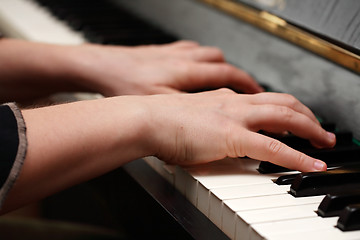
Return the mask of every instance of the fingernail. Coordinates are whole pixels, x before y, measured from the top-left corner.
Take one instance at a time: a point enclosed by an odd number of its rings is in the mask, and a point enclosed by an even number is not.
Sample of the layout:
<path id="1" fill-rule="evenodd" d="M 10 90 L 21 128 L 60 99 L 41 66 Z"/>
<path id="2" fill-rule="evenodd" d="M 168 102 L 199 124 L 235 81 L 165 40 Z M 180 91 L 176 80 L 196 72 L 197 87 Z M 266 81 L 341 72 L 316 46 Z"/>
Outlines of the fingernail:
<path id="1" fill-rule="evenodd" d="M 337 139 L 336 138 L 335 134 L 331 132 L 327 132 L 328 137 L 329 141 L 333 142 Z"/>
<path id="2" fill-rule="evenodd" d="M 327 167 L 325 163 L 321 161 L 317 160 L 315 161 L 314 162 L 314 169 L 317 171 L 325 171 Z"/>

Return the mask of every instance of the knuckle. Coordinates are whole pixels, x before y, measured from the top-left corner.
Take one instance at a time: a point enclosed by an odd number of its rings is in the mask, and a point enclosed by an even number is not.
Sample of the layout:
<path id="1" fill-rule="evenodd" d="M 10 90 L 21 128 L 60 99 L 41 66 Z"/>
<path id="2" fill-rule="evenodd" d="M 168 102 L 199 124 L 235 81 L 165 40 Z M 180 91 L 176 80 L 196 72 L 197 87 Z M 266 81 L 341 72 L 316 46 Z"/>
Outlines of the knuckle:
<path id="1" fill-rule="evenodd" d="M 286 96 L 288 104 L 290 107 L 294 107 L 298 105 L 299 103 L 299 101 L 292 95 L 288 94 L 284 95 Z"/>
<path id="2" fill-rule="evenodd" d="M 306 156 L 303 154 L 298 154 L 296 158 L 295 159 L 293 164 L 296 166 L 298 167 L 296 168 L 300 168 L 305 165 L 306 160 Z"/>
<path id="3" fill-rule="evenodd" d="M 222 50 L 218 48 L 214 47 L 212 49 L 214 56 L 215 56 L 220 59 L 224 59 L 224 54 Z"/>
<path id="4" fill-rule="evenodd" d="M 175 65 L 179 70 L 180 68 L 182 72 L 186 75 L 191 76 L 191 75 L 195 70 L 194 66 L 192 62 L 184 61 L 182 61 L 172 60 L 173 65 Z"/>
<path id="5" fill-rule="evenodd" d="M 228 88 L 221 88 L 217 90 L 219 92 L 223 94 L 231 94 L 236 93 L 234 91 Z"/>
<path id="6" fill-rule="evenodd" d="M 234 69 L 231 65 L 227 64 L 223 64 L 219 65 L 219 71 L 221 71 L 221 74 L 227 77 L 228 79 L 231 75 L 232 77 L 233 71 L 234 73 Z"/>
<path id="7" fill-rule="evenodd" d="M 283 151 L 284 147 L 284 146 L 280 141 L 273 139 L 269 141 L 268 144 L 267 148 L 272 156 L 277 155 Z"/>
<path id="8" fill-rule="evenodd" d="M 289 122 L 293 117 L 294 111 L 291 109 L 287 107 L 283 106 L 279 106 L 279 107 L 278 111 L 280 115 L 285 122 Z"/>

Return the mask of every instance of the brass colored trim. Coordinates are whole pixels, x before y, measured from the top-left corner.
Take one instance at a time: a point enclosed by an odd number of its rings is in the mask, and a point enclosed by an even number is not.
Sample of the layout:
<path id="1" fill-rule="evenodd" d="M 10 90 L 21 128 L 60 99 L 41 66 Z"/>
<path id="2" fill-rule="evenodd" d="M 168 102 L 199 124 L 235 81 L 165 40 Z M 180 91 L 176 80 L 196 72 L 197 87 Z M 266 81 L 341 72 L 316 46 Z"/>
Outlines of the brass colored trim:
<path id="1" fill-rule="evenodd" d="M 199 0 L 226 12 L 244 21 L 256 26 L 273 34 L 311 51 L 334 62 L 339 64 L 360 74 L 360 56 L 338 46 L 313 35 L 294 26 L 288 23 L 284 20 L 274 15 L 264 11 L 257 10 L 240 3 L 229 0 Z"/>

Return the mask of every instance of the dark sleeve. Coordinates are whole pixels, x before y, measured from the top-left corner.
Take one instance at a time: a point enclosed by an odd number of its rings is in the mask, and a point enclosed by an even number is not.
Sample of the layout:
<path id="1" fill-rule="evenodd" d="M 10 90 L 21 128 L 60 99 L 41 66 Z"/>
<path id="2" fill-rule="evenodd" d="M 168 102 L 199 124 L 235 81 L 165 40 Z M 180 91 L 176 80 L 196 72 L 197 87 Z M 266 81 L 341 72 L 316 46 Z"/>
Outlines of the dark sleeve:
<path id="1" fill-rule="evenodd" d="M 0 208 L 7 194 L 13 185 L 16 180 L 18 176 L 24 161 L 27 147 L 26 130 L 25 124 L 20 110 L 13 102 L 8 104 L 0 105 Z"/>

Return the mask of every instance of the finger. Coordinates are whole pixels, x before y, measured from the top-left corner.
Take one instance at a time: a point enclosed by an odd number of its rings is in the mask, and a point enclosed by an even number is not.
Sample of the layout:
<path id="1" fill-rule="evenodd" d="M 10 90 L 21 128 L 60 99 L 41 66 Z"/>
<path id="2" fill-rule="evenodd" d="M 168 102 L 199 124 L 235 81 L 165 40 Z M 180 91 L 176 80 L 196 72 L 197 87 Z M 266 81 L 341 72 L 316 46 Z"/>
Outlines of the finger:
<path id="1" fill-rule="evenodd" d="M 178 41 L 171 43 L 162 45 L 164 46 L 168 46 L 176 48 L 192 48 L 200 46 L 198 45 L 200 44 L 194 41 L 188 40 L 181 40 L 179 41 Z"/>
<path id="2" fill-rule="evenodd" d="M 291 108 L 284 106 L 272 105 L 269 104 L 265 105 L 253 105 L 253 107 L 248 109 L 250 112 L 248 118 L 249 119 L 247 123 L 249 128 L 255 131 L 262 130 L 279 133 L 278 132 L 288 131 L 302 138 L 309 139 L 311 143 L 315 146 L 320 147 L 330 147 L 334 146 L 336 142 L 335 135 L 326 131 L 318 124 L 309 118 L 306 114 L 300 113 L 296 111 Z"/>
<path id="3" fill-rule="evenodd" d="M 268 161 L 273 163 L 290 169 L 297 170 L 304 172 L 319 171 L 325 171 L 327 168 L 326 164 L 322 161 L 308 156 L 287 146 L 279 141 L 263 135 L 256 133 L 248 132 L 249 136 L 245 136 L 247 140 L 243 142 L 242 150 L 245 155 L 251 158 L 264 161 Z"/>
<path id="4" fill-rule="evenodd" d="M 225 60 L 223 53 L 220 49 L 213 47 L 189 47 L 191 46 L 186 47 L 182 46 L 181 48 L 177 47 L 176 50 L 170 51 L 166 50 L 166 57 L 173 58 L 185 59 L 194 61 L 203 62 L 224 62 Z"/>
<path id="5" fill-rule="evenodd" d="M 256 82 L 254 78 L 244 71 L 233 66 L 229 64 L 224 64 L 219 68 L 223 68 L 223 74 L 222 78 L 224 79 L 228 79 L 228 84 L 232 89 L 240 91 L 246 93 L 259 93 L 264 91 L 264 89 Z"/>
<path id="6" fill-rule="evenodd" d="M 187 58 L 195 61 L 206 62 L 224 62 L 225 60 L 224 54 L 223 53 L 220 49 L 212 47 L 200 47 L 198 48 L 189 50 L 185 52 L 186 51 L 182 51 L 183 54 L 187 54 L 186 55 Z"/>
<path id="7" fill-rule="evenodd" d="M 279 93 L 263 92 L 265 93 L 258 94 L 251 98 L 251 103 L 259 105 L 262 104 L 271 104 L 285 106 L 290 108 L 298 112 L 302 113 L 306 115 L 317 124 L 320 125 L 320 124 L 316 117 L 310 109 L 303 104 L 297 99 L 293 96 L 289 94 Z"/>
<path id="8" fill-rule="evenodd" d="M 170 94 L 181 93 L 183 92 L 176 89 L 164 86 L 158 86 L 153 88 L 146 94 Z"/>
<path id="9" fill-rule="evenodd" d="M 214 88 L 229 87 L 235 90 L 239 90 L 248 93 L 256 93 L 264 91 L 259 84 L 245 72 L 230 65 L 225 63 L 199 63 L 189 62 L 182 67 L 182 68 L 178 66 L 177 70 L 188 76 L 185 81 L 181 82 L 181 87 L 185 90 L 190 90 L 206 88 Z"/>

